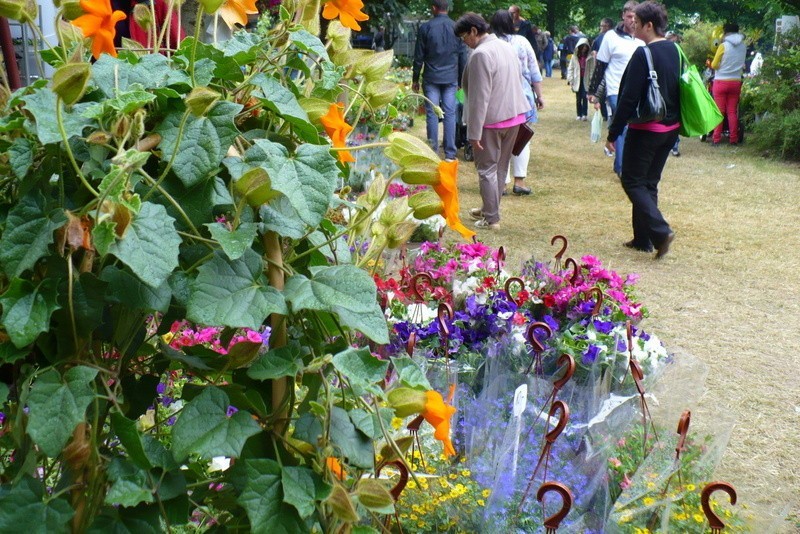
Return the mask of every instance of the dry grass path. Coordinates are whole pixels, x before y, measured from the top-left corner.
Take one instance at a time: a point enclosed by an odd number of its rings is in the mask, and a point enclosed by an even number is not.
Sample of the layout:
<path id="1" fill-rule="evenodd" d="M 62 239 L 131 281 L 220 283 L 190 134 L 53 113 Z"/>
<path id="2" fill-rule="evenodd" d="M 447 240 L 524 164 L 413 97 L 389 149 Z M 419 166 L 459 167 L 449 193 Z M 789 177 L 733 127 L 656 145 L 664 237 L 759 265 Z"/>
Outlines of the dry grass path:
<path id="1" fill-rule="evenodd" d="M 750 503 L 761 518 L 777 520 L 767 531 L 793 531 L 788 524 L 778 521 L 789 512 L 800 514 L 800 224 L 800 166 L 761 159 L 749 146 L 712 148 L 696 139 L 681 141 L 682 157 L 669 159 L 662 180 L 659 205 L 678 235 L 668 256 L 656 263 L 650 256 L 623 248 L 620 243 L 631 238 L 629 203 L 600 144 L 589 143 L 588 123 L 575 121 L 574 96 L 563 81 L 555 77 L 544 80 L 545 107 L 534 137 L 528 182 L 535 194 L 528 197 L 503 197 L 499 232 L 481 231 L 478 238 L 494 246 L 505 245 L 512 268 L 531 256 L 548 260 L 554 251 L 548 242 L 555 233 L 568 236 L 571 256 L 594 254 L 618 272 L 640 274 L 639 293 L 651 313 L 644 326 L 660 335 L 669 348 L 693 355 L 709 367 L 704 390 L 693 392 L 699 400 L 693 408 L 693 427 L 711 426 L 719 412 L 735 415 L 735 425 L 717 476 L 736 485 L 741 503 Z M 461 213 L 465 220 L 468 208 L 480 205 L 474 164 L 460 162 Z M 416 131 L 424 138 L 424 118 Z"/>

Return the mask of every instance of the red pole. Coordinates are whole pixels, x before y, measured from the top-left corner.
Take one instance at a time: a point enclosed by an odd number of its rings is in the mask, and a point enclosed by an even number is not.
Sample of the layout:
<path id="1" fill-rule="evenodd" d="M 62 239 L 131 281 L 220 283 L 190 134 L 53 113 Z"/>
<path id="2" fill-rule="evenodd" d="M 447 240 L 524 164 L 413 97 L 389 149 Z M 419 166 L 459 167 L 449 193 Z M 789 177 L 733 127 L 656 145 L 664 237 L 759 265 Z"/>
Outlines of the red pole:
<path id="1" fill-rule="evenodd" d="M 0 47 L 2 50 L 3 59 L 8 79 L 9 86 L 12 91 L 21 88 L 21 81 L 9 24 L 7 18 L 0 16 Z"/>

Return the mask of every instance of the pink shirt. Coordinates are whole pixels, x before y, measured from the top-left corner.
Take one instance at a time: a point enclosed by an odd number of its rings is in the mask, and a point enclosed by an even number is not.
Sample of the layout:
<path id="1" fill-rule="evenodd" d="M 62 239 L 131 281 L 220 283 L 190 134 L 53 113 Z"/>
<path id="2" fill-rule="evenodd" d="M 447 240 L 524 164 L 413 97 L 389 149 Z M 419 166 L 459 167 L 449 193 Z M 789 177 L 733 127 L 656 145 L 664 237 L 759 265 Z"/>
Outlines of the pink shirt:
<path id="1" fill-rule="evenodd" d="M 663 133 L 672 131 L 681 127 L 679 122 L 671 125 L 665 125 L 658 122 L 648 122 L 646 123 L 628 124 L 628 128 L 637 130 L 641 130 L 648 131 L 656 133 Z"/>
<path id="2" fill-rule="evenodd" d="M 526 120 L 526 115 L 527 114 L 523 113 L 510 119 L 496 123 L 484 125 L 484 128 L 493 129 L 497 129 L 508 128 L 524 123 Z"/>

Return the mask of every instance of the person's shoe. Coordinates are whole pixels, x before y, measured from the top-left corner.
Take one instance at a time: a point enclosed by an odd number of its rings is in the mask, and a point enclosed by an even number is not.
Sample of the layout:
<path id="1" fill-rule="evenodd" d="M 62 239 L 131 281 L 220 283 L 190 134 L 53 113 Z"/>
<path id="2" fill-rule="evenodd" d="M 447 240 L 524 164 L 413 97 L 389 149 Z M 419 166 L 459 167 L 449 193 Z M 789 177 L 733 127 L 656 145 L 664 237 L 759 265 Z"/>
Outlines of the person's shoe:
<path id="1" fill-rule="evenodd" d="M 680 157 L 681 155 L 680 151 L 676 148 L 673 148 L 671 152 L 674 157 Z"/>
<path id="2" fill-rule="evenodd" d="M 484 219 L 482 219 L 475 222 L 474 226 L 479 229 L 499 230 L 500 226 L 499 222 L 497 223 L 490 223 Z"/>
<path id="3" fill-rule="evenodd" d="M 576 116 L 576 121 L 581 121 L 582 119 L 582 117 L 580 116 Z"/>
<path id="4" fill-rule="evenodd" d="M 623 246 L 635 250 L 642 252 L 648 253 L 653 252 L 653 250 L 652 246 L 648 247 L 642 247 L 635 245 L 634 241 L 632 240 L 623 243 Z"/>
<path id="5" fill-rule="evenodd" d="M 531 193 L 531 189 L 527 187 L 514 185 L 512 191 L 514 195 L 519 196 L 530 195 Z"/>
<path id="6" fill-rule="evenodd" d="M 588 120 L 587 117 L 588 116 L 582 116 L 581 118 L 581 122 L 582 121 L 586 122 Z"/>
<path id="7" fill-rule="evenodd" d="M 456 158 L 445 158 L 444 162 L 451 162 L 455 161 Z"/>
<path id="8" fill-rule="evenodd" d="M 482 209 L 478 208 L 471 208 L 469 211 L 470 218 L 474 220 L 478 221 L 483 219 L 483 216 Z"/>
<path id="9" fill-rule="evenodd" d="M 675 236 L 675 232 L 670 232 L 663 241 L 656 249 L 655 259 L 657 260 L 663 258 L 669 251 L 671 244 L 674 240 Z"/>

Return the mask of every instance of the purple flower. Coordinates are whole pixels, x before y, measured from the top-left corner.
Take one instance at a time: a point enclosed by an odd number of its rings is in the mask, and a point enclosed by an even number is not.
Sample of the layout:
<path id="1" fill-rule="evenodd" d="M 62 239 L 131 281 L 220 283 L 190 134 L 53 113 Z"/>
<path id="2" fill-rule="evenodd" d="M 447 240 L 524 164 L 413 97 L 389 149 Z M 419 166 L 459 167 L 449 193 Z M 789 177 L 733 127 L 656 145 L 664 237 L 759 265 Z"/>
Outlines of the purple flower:
<path id="1" fill-rule="evenodd" d="M 588 349 L 583 353 L 582 357 L 582 361 L 584 365 L 588 365 L 593 364 L 596 360 L 600 350 L 598 346 L 594 345 L 589 345 Z"/>
<path id="2" fill-rule="evenodd" d="M 617 345 L 616 350 L 619 352 L 624 352 L 628 350 L 627 347 L 627 343 L 625 339 L 621 337 L 617 340 Z"/>
<path id="3" fill-rule="evenodd" d="M 174 425 L 176 421 L 176 417 L 174 416 L 171 417 L 167 419 L 166 424 L 168 426 L 172 426 Z"/>
<path id="4" fill-rule="evenodd" d="M 163 397 L 161 400 L 161 402 L 162 406 L 166 407 L 170 406 L 173 402 L 173 399 L 170 397 Z"/>
<path id="5" fill-rule="evenodd" d="M 161 382 L 157 385 L 156 390 L 157 394 L 162 395 L 163 395 L 166 389 L 166 384 Z"/>
<path id="6" fill-rule="evenodd" d="M 240 410 L 237 408 L 233 406 L 228 406 L 228 407 L 226 411 L 226 416 L 230 418 L 231 417 Z"/>
<path id="7" fill-rule="evenodd" d="M 559 324 L 557 320 L 550 315 L 548 314 L 543 317 L 543 321 L 550 327 L 553 332 L 557 332 L 559 329 Z"/>
<path id="8" fill-rule="evenodd" d="M 603 321 L 596 319 L 592 322 L 597 332 L 604 334 L 608 334 L 612 331 L 614 327 L 614 323 L 610 321 Z"/>
<path id="9" fill-rule="evenodd" d="M 2 412 L 0 412 L 0 425 L 1 427 L 4 423 L 6 419 L 6 415 Z"/>

